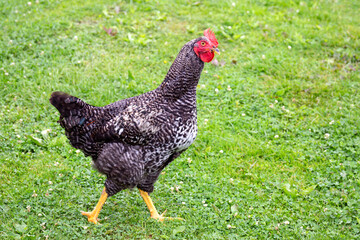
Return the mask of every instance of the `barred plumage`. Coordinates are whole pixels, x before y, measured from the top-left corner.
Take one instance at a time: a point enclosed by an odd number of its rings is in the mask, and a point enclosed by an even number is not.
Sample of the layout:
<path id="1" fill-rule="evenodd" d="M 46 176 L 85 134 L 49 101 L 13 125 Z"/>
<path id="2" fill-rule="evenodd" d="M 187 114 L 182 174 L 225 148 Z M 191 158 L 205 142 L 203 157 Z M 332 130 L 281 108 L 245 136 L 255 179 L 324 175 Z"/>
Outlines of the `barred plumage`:
<path id="1" fill-rule="evenodd" d="M 106 175 L 107 179 L 105 183 L 106 192 L 110 197 L 123 189 L 136 187 L 146 192 L 153 192 L 154 184 L 163 168 L 176 158 L 192 144 L 196 137 L 197 131 L 196 89 L 204 64 L 201 53 L 197 53 L 194 49 L 198 47 L 200 41 L 210 41 L 205 37 L 200 37 L 185 44 L 174 61 L 161 85 L 154 90 L 138 96 L 118 101 L 103 107 L 94 107 L 77 98 L 61 92 L 54 92 L 49 100 L 60 112 L 60 124 L 65 130 L 66 135 L 69 139 L 72 146 L 82 150 L 87 156 L 91 156 L 98 171 Z"/>

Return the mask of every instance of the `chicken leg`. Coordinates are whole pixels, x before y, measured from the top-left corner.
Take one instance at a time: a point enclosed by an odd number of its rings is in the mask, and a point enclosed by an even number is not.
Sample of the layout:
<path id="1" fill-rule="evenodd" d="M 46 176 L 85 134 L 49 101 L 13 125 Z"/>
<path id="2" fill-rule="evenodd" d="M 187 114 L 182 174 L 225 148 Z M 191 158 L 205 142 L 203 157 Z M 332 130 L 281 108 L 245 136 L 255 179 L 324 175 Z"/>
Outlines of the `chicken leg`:
<path id="1" fill-rule="evenodd" d="M 99 200 L 96 206 L 92 212 L 82 212 L 82 215 L 84 215 L 88 217 L 88 221 L 93 223 L 96 224 L 97 224 L 98 218 L 97 218 L 102 208 L 102 207 L 106 200 L 108 196 L 108 194 L 106 192 L 106 188 L 104 188 L 102 192 Z"/>
<path id="2" fill-rule="evenodd" d="M 163 216 L 166 212 L 166 211 L 162 214 L 160 216 L 156 209 L 148 193 L 139 189 L 140 194 L 144 200 L 150 212 L 150 217 L 158 220 L 158 221 L 171 220 L 185 220 L 181 218 L 179 218 L 163 217 Z"/>

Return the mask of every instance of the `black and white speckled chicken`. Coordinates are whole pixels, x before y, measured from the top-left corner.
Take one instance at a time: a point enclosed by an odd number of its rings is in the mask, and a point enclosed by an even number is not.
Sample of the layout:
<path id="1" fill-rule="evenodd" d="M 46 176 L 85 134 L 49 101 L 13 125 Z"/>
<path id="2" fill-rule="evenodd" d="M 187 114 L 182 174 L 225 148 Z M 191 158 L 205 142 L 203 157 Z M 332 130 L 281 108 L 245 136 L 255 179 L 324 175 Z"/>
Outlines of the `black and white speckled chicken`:
<path id="1" fill-rule="evenodd" d="M 49 102 L 56 107 L 60 113 L 59 123 L 63 127 L 72 146 L 83 151 L 85 155 L 92 157 L 93 163 L 97 170 L 106 175 L 105 187 L 98 203 L 92 212 L 83 212 L 90 222 L 97 223 L 99 213 L 108 196 L 111 196 L 124 189 L 137 187 L 149 209 L 151 217 L 161 221 L 166 219 L 157 212 L 148 194 L 154 190 L 154 184 L 162 170 L 190 146 L 196 138 L 197 129 L 196 88 L 205 62 L 210 62 L 214 57 L 214 53 L 219 53 L 217 40 L 211 29 L 204 30 L 204 35 L 185 44 L 179 53 L 160 86 L 154 90 L 135 97 L 121 100 L 103 107 L 92 106 L 77 98 L 62 92 L 53 92 Z"/>

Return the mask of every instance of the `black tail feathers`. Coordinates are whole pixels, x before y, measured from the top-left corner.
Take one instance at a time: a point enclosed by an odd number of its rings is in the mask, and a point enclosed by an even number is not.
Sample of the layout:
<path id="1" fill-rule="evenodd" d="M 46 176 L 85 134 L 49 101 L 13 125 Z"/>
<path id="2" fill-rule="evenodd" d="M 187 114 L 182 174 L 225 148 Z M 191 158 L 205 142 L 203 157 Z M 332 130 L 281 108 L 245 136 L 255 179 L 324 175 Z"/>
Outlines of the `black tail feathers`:
<path id="1" fill-rule="evenodd" d="M 73 115 L 77 115 L 77 111 L 78 113 L 87 104 L 78 98 L 75 97 L 63 92 L 60 92 L 56 91 L 58 92 L 53 92 L 50 99 L 50 103 L 57 108 L 60 113 L 62 117 L 68 117 Z"/>
<path id="2" fill-rule="evenodd" d="M 92 141 L 91 133 L 96 126 L 97 118 L 97 114 L 101 113 L 101 109 L 90 105 L 78 98 L 62 92 L 53 92 L 50 99 L 50 103 L 57 108 L 60 113 L 60 117 L 59 122 L 61 126 L 65 129 L 65 133 L 69 140 L 72 146 L 83 151 L 86 155 L 90 155 L 97 158 L 98 150 L 100 145 Z"/>
<path id="3" fill-rule="evenodd" d="M 53 92 L 50 99 L 50 103 L 57 108 L 60 113 L 60 118 L 59 122 L 62 127 L 68 132 L 72 132 L 74 131 L 80 134 L 84 131 L 88 131 L 88 128 L 83 128 L 85 124 L 87 124 L 92 121 L 94 121 L 93 111 L 95 108 L 78 98 L 62 92 Z"/>

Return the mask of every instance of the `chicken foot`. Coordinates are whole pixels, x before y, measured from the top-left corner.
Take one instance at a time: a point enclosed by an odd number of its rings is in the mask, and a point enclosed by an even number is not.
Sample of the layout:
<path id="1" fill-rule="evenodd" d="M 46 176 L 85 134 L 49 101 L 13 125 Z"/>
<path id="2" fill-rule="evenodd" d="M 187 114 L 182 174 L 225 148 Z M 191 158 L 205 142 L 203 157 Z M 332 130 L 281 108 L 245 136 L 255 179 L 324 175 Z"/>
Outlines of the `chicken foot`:
<path id="1" fill-rule="evenodd" d="M 82 212 L 82 216 L 83 215 L 88 217 L 88 221 L 91 222 L 95 224 L 97 224 L 98 220 L 98 218 L 97 218 L 102 208 L 102 207 L 106 200 L 108 196 L 108 194 L 106 192 L 106 188 L 104 188 L 102 192 L 99 200 L 96 206 L 92 212 Z"/>
<path id="2" fill-rule="evenodd" d="M 159 221 L 170 220 L 184 220 L 184 219 L 176 217 L 176 218 L 169 217 L 165 217 L 163 216 L 166 212 L 166 211 L 160 215 L 159 214 L 156 209 L 148 193 L 139 189 L 140 194 L 144 200 L 150 212 L 150 217 L 155 219 Z"/>

